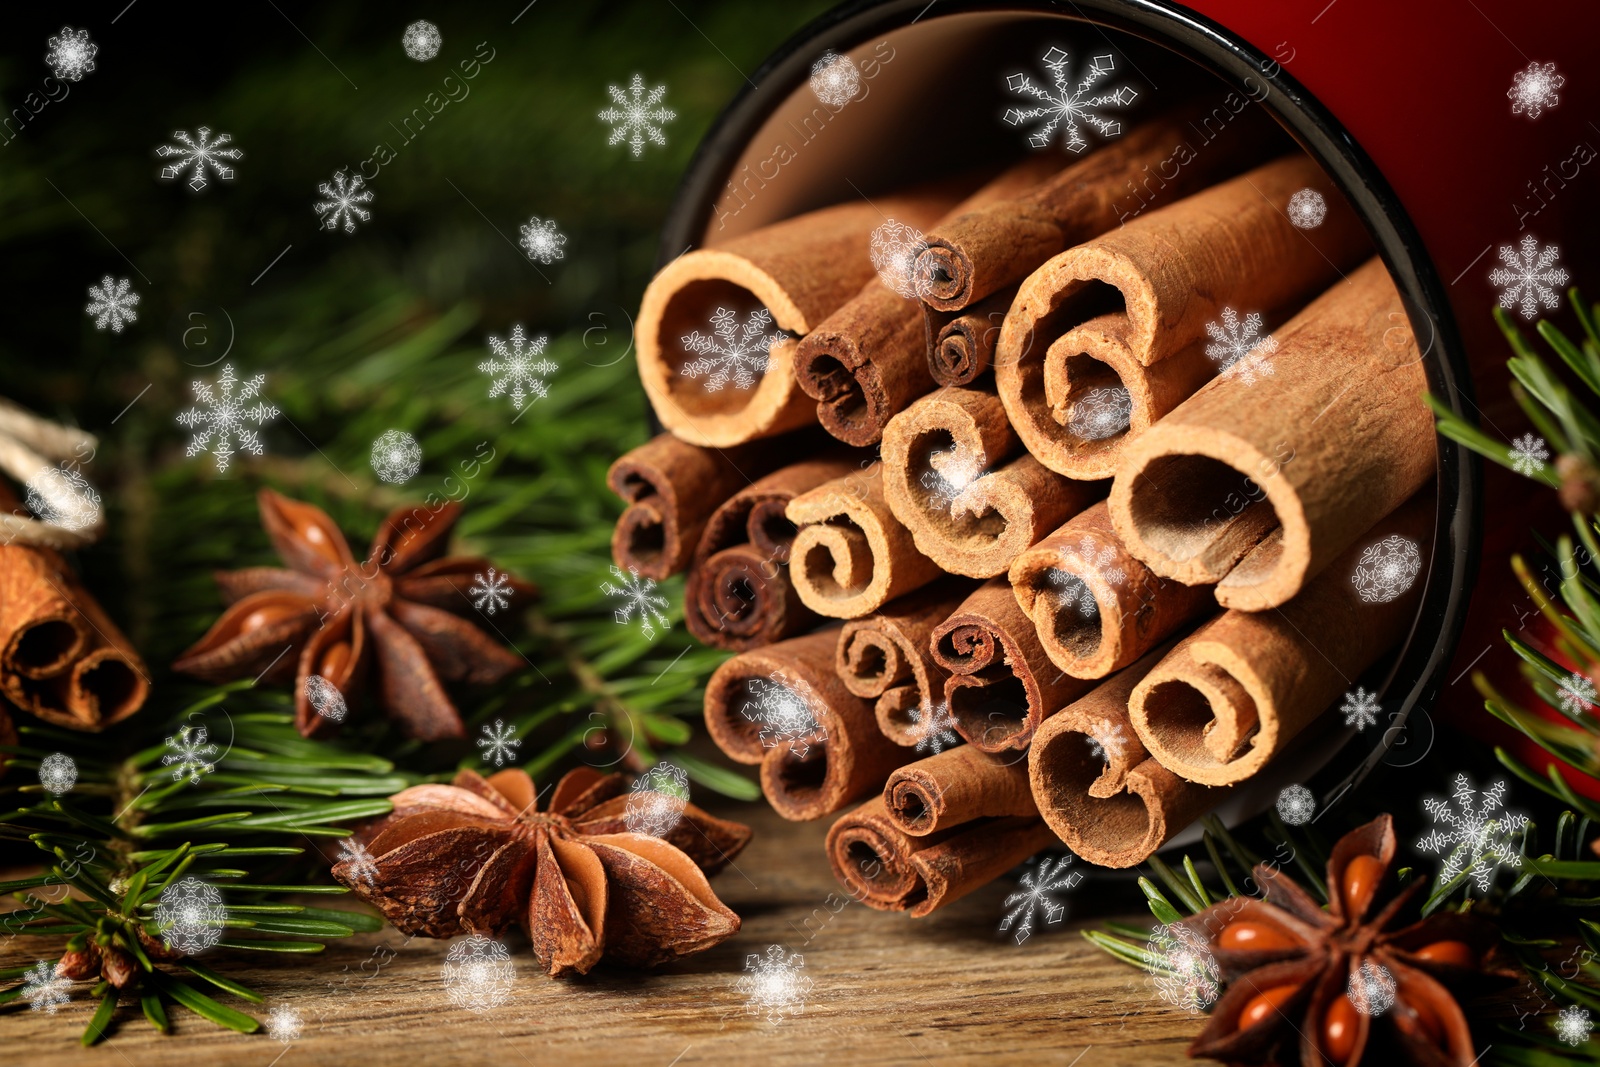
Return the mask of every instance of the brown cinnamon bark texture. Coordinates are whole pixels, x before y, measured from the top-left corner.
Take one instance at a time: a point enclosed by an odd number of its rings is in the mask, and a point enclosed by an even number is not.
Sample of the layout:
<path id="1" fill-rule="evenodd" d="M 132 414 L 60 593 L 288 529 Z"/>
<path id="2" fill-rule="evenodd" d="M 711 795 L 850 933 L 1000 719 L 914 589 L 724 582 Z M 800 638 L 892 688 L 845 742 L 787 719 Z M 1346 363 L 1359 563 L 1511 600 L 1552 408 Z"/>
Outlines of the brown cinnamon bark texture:
<path id="1" fill-rule="evenodd" d="M 924 305 L 925 333 L 928 339 L 927 357 L 930 375 L 937 385 L 951 387 L 970 385 L 990 369 L 1004 319 L 1017 292 L 1017 285 L 1009 285 L 972 306 L 959 312 L 944 312 Z"/>
<path id="2" fill-rule="evenodd" d="M 1055 841 L 1052 832 L 1037 818 L 984 819 L 917 838 L 907 834 L 894 824 L 881 797 L 876 797 L 836 821 L 828 833 L 826 847 L 836 878 L 858 900 L 877 910 L 908 911 L 914 917 L 922 917 L 986 884 Z"/>
<path id="3" fill-rule="evenodd" d="M 1103 499 L 1077 515 L 1014 560 L 1007 576 L 1020 607 L 1032 619 L 1044 651 L 1055 665 L 1078 678 L 1102 678 L 1128 665 L 1183 625 L 1216 609 L 1210 587 L 1185 585 L 1159 577 L 1129 552 L 1113 530 L 1107 503 Z"/>
<path id="4" fill-rule="evenodd" d="M 1436 466 L 1433 420 L 1421 397 L 1427 382 L 1401 300 L 1381 263 L 1373 260 L 1335 285 L 1282 329 L 1277 352 L 1264 360 L 1272 373 L 1245 377 L 1230 373 L 1211 382 L 1129 447 L 1113 485 L 1109 506 L 1116 532 L 1130 550 L 1158 574 L 1190 584 L 1219 583 L 1215 594 L 1223 607 L 1262 610 L 1284 604 L 1368 528 L 1431 480 Z"/>
<path id="5" fill-rule="evenodd" d="M 635 330 L 641 379 L 656 415 L 667 429 L 698 446 L 726 446 L 816 423 L 815 405 L 795 384 L 794 363 L 797 342 L 857 294 L 875 274 L 869 255 L 870 234 L 887 218 L 923 230 L 959 201 L 962 191 L 948 186 L 936 190 L 837 205 L 779 222 L 716 247 L 689 251 L 663 268 L 645 289 Z M 771 318 L 770 329 L 793 335 L 770 346 L 765 368 L 749 388 L 739 388 L 737 379 L 717 388 L 683 371 L 698 357 L 683 340 L 696 332 L 712 333 L 711 317 L 721 309 L 732 314 L 736 324 L 747 324 L 749 315 L 766 309 Z"/>
<path id="6" fill-rule="evenodd" d="M 909 403 L 935 386 L 929 372 L 921 303 L 912 295 L 904 295 L 875 277 L 858 294 L 799 342 L 794 369 L 798 387 L 817 402 L 816 414 L 825 431 L 854 446 L 868 446 L 880 440 L 886 422 Z M 1064 161 L 1057 155 L 1032 156 L 1006 170 L 959 204 L 945 218 L 1014 197 L 1060 171 Z M 913 280 L 907 277 L 905 285 L 909 292 Z"/>
<path id="7" fill-rule="evenodd" d="M 1127 711 L 1129 694 L 1167 652 L 1164 648 L 1153 651 L 1044 722 L 1036 734 L 1029 752 L 1029 775 L 1034 798 L 1047 825 L 1079 856 L 1101 866 L 1124 868 L 1140 864 L 1196 818 L 1227 797 L 1231 789 L 1210 787 L 1184 780 L 1151 757 L 1132 728 Z"/>
<path id="8" fill-rule="evenodd" d="M 929 728 L 933 706 L 942 702 L 946 671 L 932 658 L 931 639 L 934 629 L 957 609 L 976 584 L 952 576 L 893 601 L 868 617 L 847 622 L 840 631 L 836 654 L 836 672 L 854 695 L 873 700 L 878 727 L 891 741 L 904 746 L 917 745 Z"/>
<path id="9" fill-rule="evenodd" d="M 1423 492 L 1369 530 L 1286 605 L 1269 612 L 1227 611 L 1182 640 L 1134 689 L 1128 704 L 1129 716 L 1140 741 L 1161 764 L 1186 779 L 1216 786 L 1241 781 L 1257 772 L 1411 629 L 1430 558 L 1435 503 L 1430 492 Z"/>
<path id="10" fill-rule="evenodd" d="M 704 707 L 708 731 L 721 750 L 737 762 L 759 766 L 763 791 L 772 807 L 784 818 L 801 822 L 828 814 L 865 795 L 880 790 L 888 774 L 916 754 L 886 739 L 877 727 L 870 702 L 852 694 L 832 668 L 838 632 L 826 630 L 738 654 L 719 667 L 707 684 Z"/>
<path id="11" fill-rule="evenodd" d="M 799 528 L 791 550 L 790 576 L 804 603 L 818 614 L 835 618 L 858 618 L 877 610 L 887 602 L 923 586 L 943 574 L 939 566 L 916 548 L 912 535 L 894 515 L 884 497 L 883 462 L 873 462 L 866 468 L 793 498 L 785 513 Z"/>
<path id="12" fill-rule="evenodd" d="M 1033 816 L 1039 814 L 1031 791 L 1027 763 L 1014 757 L 996 757 L 966 745 L 961 745 L 895 770 L 884 787 L 884 798 L 889 817 L 903 832 L 918 837 L 984 817 Z"/>
<path id="13" fill-rule="evenodd" d="M 1228 355 L 1210 334 L 1228 309 L 1243 321 L 1253 314 L 1265 315 L 1264 334 L 1371 254 L 1361 222 L 1313 161 L 1296 153 L 1142 217 L 1050 259 L 1022 284 L 1004 323 L 996 356 L 996 383 L 1010 417 L 1031 452 L 1053 470 L 1079 479 L 1112 475 L 1129 444 L 1216 374 Z M 1308 188 L 1324 192 L 1328 206 L 1325 220 L 1313 229 L 1296 228 L 1285 211 L 1291 195 Z"/>
<path id="14" fill-rule="evenodd" d="M 983 578 L 1003 574 L 1021 552 L 1103 495 L 1105 485 L 1072 481 L 1051 472 L 1023 449 L 994 393 L 953 387 L 923 397 L 889 422 L 882 445 L 884 494 L 896 518 L 909 529 L 919 550 L 948 572 Z"/>
<path id="15" fill-rule="evenodd" d="M 789 576 L 789 555 L 796 529 L 784 513 L 792 497 L 857 470 L 857 460 L 840 452 L 785 466 L 735 493 L 712 514 L 701 535 L 690 565 L 684 593 L 684 621 L 691 634 L 703 643 L 739 651 L 791 637 L 813 626 L 818 616 L 801 602 Z"/>
<path id="16" fill-rule="evenodd" d="M 960 608 L 934 631 L 932 648 L 936 661 L 952 674 L 945 682 L 945 700 L 958 732 L 973 746 L 987 753 L 1026 749 L 1042 720 L 1092 688 L 1092 682 L 1071 677 L 1049 663 L 1031 620 L 1024 614 L 1004 576 L 987 582 L 964 601 Z"/>

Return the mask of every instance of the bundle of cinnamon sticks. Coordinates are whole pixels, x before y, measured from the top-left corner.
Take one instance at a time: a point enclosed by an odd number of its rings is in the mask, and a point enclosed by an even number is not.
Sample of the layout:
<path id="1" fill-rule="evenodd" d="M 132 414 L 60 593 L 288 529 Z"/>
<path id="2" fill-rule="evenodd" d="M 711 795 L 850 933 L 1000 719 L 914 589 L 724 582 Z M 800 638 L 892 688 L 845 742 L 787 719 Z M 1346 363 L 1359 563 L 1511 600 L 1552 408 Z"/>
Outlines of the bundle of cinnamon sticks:
<path id="1" fill-rule="evenodd" d="M 1078 160 L 1035 158 L 994 175 L 824 209 L 679 257 L 646 289 L 637 326 L 641 375 L 666 433 L 617 460 L 610 483 L 628 504 L 612 544 L 617 565 L 657 579 L 687 569 L 685 621 L 698 640 L 736 652 L 710 678 L 704 708 L 711 736 L 732 759 L 755 766 L 772 807 L 789 819 L 835 818 L 826 846 L 835 875 L 868 905 L 924 916 L 1058 842 L 1097 865 L 1134 866 L 1260 771 L 1401 643 L 1416 617 L 1433 535 L 1435 449 L 1421 360 L 1396 289 L 1334 184 L 1258 115 L 1242 114 L 1218 141 L 1193 149 L 1195 124 L 1182 113 L 1151 121 Z M 756 359 L 733 343 L 732 321 L 776 326 Z M 1296 226 L 1287 202 L 1307 189 L 1328 207 L 1314 228 Z M 708 358 L 749 374 L 749 386 L 705 376 Z M 726 327 L 721 350 L 705 342 L 714 316 Z"/>

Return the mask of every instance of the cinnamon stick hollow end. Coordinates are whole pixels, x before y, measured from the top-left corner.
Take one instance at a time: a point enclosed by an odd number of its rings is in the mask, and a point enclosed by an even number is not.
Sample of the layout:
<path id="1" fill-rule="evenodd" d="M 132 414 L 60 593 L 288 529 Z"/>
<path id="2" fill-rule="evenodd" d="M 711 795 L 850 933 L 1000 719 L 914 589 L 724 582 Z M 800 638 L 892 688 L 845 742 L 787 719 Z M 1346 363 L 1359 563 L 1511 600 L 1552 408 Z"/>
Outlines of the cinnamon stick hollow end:
<path id="1" fill-rule="evenodd" d="M 883 790 L 888 817 L 904 832 L 918 837 L 985 817 L 1031 817 L 1039 814 L 1030 787 L 1026 762 L 1019 757 L 999 758 L 963 744 L 902 767 L 891 774 Z"/>
<path id="2" fill-rule="evenodd" d="M 68 592 L 78 587 L 63 559 L 54 551 L 21 544 L 0 545 L 0 672 L 35 680 L 59 675 L 80 657 L 92 638 L 92 631 Z"/>
<path id="3" fill-rule="evenodd" d="M 878 727 L 885 736 L 903 746 L 913 746 L 923 739 L 932 721 L 927 715 L 942 700 L 945 671 L 934 661 L 929 648 L 932 631 L 957 609 L 971 588 L 972 584 L 950 577 L 894 601 L 868 617 L 847 622 L 839 632 L 835 671 L 853 694 L 873 701 Z"/>

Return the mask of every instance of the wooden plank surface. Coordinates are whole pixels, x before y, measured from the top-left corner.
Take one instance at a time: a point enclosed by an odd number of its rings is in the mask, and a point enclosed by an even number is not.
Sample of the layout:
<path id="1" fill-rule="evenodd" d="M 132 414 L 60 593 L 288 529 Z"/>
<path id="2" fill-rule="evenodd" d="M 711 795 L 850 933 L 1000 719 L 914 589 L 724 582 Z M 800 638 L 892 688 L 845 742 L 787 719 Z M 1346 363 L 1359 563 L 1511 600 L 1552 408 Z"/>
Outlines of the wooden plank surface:
<path id="1" fill-rule="evenodd" d="M 204 961 L 266 996 L 259 1009 L 225 996 L 221 998 L 262 1018 L 274 1005 L 288 1006 L 304 1019 L 301 1038 L 286 1047 L 263 1034 L 247 1036 L 222 1030 L 180 1008 L 173 1010 L 175 1033 L 164 1039 L 143 1020 L 136 1003 L 123 1003 L 109 1042 L 88 1051 L 77 1040 L 92 1011 L 85 983 L 74 986 L 74 1000 L 55 1015 L 13 1010 L 0 1015 L 0 1062 L 40 1067 L 88 1063 L 124 1067 L 182 1067 L 188 1063 L 301 1067 L 314 1064 L 415 1065 L 446 1063 L 661 1067 L 719 1064 L 791 1065 L 1052 1064 L 1104 1067 L 1188 1062 L 1182 1052 L 1201 1022 L 1159 1002 L 1143 973 L 1112 960 L 1078 936 L 1108 898 L 1134 922 L 1149 923 L 1148 913 L 1135 915 L 1125 886 L 1113 892 L 1089 882 L 1072 892 L 1068 921 L 1033 934 L 1021 945 L 995 931 L 1003 899 L 1016 882 L 1003 879 L 923 921 L 871 911 L 840 893 L 821 850 L 827 823 L 787 824 L 761 805 L 740 805 L 717 812 L 752 823 L 756 839 L 713 885 L 744 922 L 737 937 L 676 967 L 647 975 L 603 968 L 579 980 L 552 982 L 537 969 L 519 932 L 508 938 L 517 965 L 514 993 L 505 1005 L 479 1015 L 449 1004 L 438 972 L 448 943 L 402 936 L 392 929 L 333 944 L 323 955 L 261 961 L 260 954 L 208 953 Z M 749 1014 L 735 986 L 748 954 L 763 952 L 772 943 L 802 954 L 811 985 L 802 1014 L 772 1021 Z M 57 943 L 16 937 L 0 946 L 0 967 L 22 966 Z"/>

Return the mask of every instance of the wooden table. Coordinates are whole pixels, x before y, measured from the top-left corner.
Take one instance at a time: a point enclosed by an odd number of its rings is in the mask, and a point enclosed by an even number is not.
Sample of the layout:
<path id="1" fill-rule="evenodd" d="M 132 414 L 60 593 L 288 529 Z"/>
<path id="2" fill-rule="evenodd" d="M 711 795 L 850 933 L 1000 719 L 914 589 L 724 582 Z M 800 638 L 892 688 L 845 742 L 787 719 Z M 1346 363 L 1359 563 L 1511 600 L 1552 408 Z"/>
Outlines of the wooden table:
<path id="1" fill-rule="evenodd" d="M 185 1063 L 298 1067 L 313 1064 L 405 1065 L 462 1064 L 688 1067 L 694 1064 L 752 1064 L 764 1067 L 805 1064 L 1080 1064 L 1084 1067 L 1188 1062 L 1182 1052 L 1201 1022 L 1160 1002 L 1144 974 L 1097 951 L 1076 932 L 1097 922 L 1088 913 L 1109 894 L 1128 916 L 1130 896 L 1082 885 L 1070 896 L 1068 921 L 1036 931 L 1022 945 L 995 931 L 1011 879 L 986 887 L 924 921 L 871 911 L 838 891 L 821 849 L 827 823 L 790 824 L 755 804 L 718 812 L 753 823 L 756 839 L 713 885 L 744 922 L 737 937 L 676 967 L 649 975 L 602 969 L 580 980 L 552 981 L 540 974 L 520 933 L 509 938 L 517 965 L 511 1001 L 482 1015 L 450 1005 L 439 976 L 447 942 L 406 938 L 392 929 L 334 944 L 322 955 L 279 960 L 217 952 L 206 961 L 266 996 L 255 1016 L 283 1004 L 303 1017 L 302 1037 L 285 1047 L 264 1034 L 241 1036 L 173 1007 L 174 1034 L 162 1038 L 142 1017 L 136 1003 L 121 1005 L 111 1039 L 87 1051 L 77 1041 L 92 1011 L 85 984 L 57 1015 L 12 1010 L 0 1015 L 0 1063 L 41 1067 L 89 1063 L 118 1067 L 182 1067 Z M 773 944 L 803 956 L 803 975 L 812 981 L 802 1013 L 775 1021 L 747 1013 L 745 998 L 733 989 L 748 956 Z M 20 966 L 57 943 L 18 937 L 0 947 L 0 967 Z"/>

